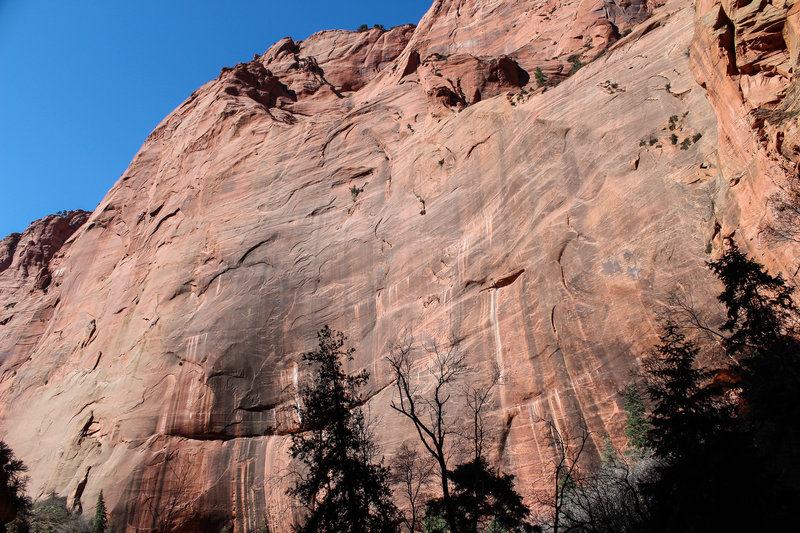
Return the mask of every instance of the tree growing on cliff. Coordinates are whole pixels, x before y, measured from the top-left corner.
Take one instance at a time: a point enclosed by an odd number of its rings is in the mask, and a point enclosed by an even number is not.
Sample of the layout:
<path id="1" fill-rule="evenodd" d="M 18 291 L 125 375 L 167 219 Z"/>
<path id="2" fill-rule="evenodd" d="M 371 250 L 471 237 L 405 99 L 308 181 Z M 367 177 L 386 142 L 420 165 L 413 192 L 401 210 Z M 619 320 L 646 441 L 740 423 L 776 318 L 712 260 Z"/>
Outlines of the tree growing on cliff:
<path id="1" fill-rule="evenodd" d="M 290 453 L 293 459 L 302 463 L 304 468 L 296 473 L 296 482 L 288 491 L 306 510 L 305 523 L 297 527 L 297 532 L 386 533 L 397 531 L 400 518 L 397 509 L 392 501 L 388 482 L 389 470 L 377 461 L 378 450 L 372 440 L 371 432 L 361 406 L 364 402 L 358 390 L 367 382 L 370 375 L 365 371 L 353 376 L 345 374 L 342 361 L 351 360 L 354 349 L 344 349 L 345 336 L 325 326 L 318 334 L 318 347 L 315 351 L 304 354 L 302 358 L 311 368 L 312 380 L 302 385 L 300 392 L 301 401 L 298 410 L 301 431 L 293 435 Z"/>

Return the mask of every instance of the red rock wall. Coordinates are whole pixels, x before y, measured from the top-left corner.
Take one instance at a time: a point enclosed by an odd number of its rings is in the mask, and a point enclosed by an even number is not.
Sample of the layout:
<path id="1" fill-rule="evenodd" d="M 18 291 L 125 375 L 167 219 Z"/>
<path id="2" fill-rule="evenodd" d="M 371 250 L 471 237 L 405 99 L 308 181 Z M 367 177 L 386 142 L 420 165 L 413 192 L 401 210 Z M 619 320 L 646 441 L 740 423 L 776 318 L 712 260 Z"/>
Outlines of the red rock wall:
<path id="1" fill-rule="evenodd" d="M 427 341 L 458 336 L 479 381 L 499 367 L 504 377 L 490 414 L 494 463 L 514 474 L 529 503 L 549 476 L 551 459 L 543 419 L 550 418 L 563 428 L 584 424 L 592 430 L 595 451 L 606 436 L 623 445 L 620 391 L 654 340 L 658 312 L 676 289 L 693 295 L 701 307 L 713 304 L 715 285 L 702 263 L 720 247 L 720 232 L 753 235 L 768 209 L 761 165 L 776 153 L 747 118 L 747 102 L 767 91 L 736 92 L 723 26 L 705 16 L 713 4 L 621 2 L 436 1 L 417 28 L 402 26 L 387 32 L 321 32 L 300 43 L 285 38 L 253 61 L 224 70 L 160 123 L 103 202 L 54 256 L 35 260 L 51 274 L 47 291 L 32 289 L 31 270 L 22 283 L 13 262 L 0 273 L 0 310 L 13 301 L 14 319 L 0 327 L 0 434 L 30 467 L 34 498 L 54 490 L 88 511 L 102 488 L 119 529 L 217 531 L 230 521 L 234 531 L 254 531 L 265 518 L 274 531 L 289 531 L 293 509 L 285 491 L 297 385 L 307 375 L 298 358 L 315 345 L 315 333 L 323 324 L 345 331 L 358 350 L 351 370 L 370 370 L 369 405 L 380 443 L 388 456 L 409 436 L 409 426 L 389 410 L 391 375 L 383 358 L 405 330 L 413 330 L 420 346 L 415 354 L 423 387 Z M 796 256 L 790 247 L 754 238 L 747 245 L 786 270 Z M 537 65 L 558 87 L 538 88 L 532 75 Z M 20 247 L 9 239 L 0 242 L 0 265 Z M 778 83 L 753 67 L 751 87 Z M 568 78 L 573 54 L 589 64 Z M 773 64 L 778 56 L 758 55 L 748 64 Z M 669 139 L 673 133 L 691 141 L 684 150 Z M 787 11 L 786 42 L 792 42 L 794 23 Z"/>
<path id="2" fill-rule="evenodd" d="M 800 7 L 791 1 L 766 2 L 704 1 L 697 2 L 695 33 L 691 51 L 692 67 L 696 79 L 705 89 L 718 117 L 719 145 L 719 164 L 730 184 L 738 209 L 720 217 L 720 237 L 735 234 L 772 267 L 796 275 L 797 247 L 793 232 L 787 225 L 796 225 L 800 220 L 788 213 L 781 213 L 788 203 L 796 205 L 799 198 L 797 177 L 800 160 L 800 139 L 798 135 L 798 86 L 797 69 L 800 50 L 796 29 L 800 20 Z"/>

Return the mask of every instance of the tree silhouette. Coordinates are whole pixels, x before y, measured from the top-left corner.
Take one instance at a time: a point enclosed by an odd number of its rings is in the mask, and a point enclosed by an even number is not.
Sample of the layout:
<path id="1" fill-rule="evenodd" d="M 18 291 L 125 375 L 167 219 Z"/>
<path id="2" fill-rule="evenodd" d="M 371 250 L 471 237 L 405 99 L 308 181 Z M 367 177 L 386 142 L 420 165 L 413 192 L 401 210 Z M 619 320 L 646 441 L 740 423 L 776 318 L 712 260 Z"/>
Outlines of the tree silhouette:
<path id="1" fill-rule="evenodd" d="M 714 380 L 716 373 L 711 370 L 699 368 L 696 362 L 699 350 L 693 342 L 687 339 L 674 322 L 667 322 L 661 337 L 661 342 L 650 356 L 643 361 L 647 392 L 654 405 L 650 420 L 652 427 L 648 435 L 658 463 L 658 479 L 648 487 L 653 504 L 652 527 L 655 531 L 690 531 L 729 530 L 747 524 L 742 512 L 746 508 L 751 488 L 742 484 L 742 479 L 752 479 L 754 470 L 747 443 L 737 428 L 728 391 Z"/>
<path id="2" fill-rule="evenodd" d="M 798 310 L 792 298 L 794 290 L 781 275 L 771 276 L 761 264 L 744 255 L 732 240 L 721 258 L 707 264 L 725 286 L 718 298 L 726 307 L 727 319 L 721 329 L 729 333 L 724 342 L 727 353 L 737 362 L 731 372 L 740 402 L 739 406 L 740 430 L 750 443 L 749 458 L 758 462 L 752 466 L 755 471 L 747 483 L 767 488 L 751 496 L 751 506 L 762 504 L 771 510 L 769 519 L 777 523 L 794 517 L 794 508 L 800 496 L 797 480 L 800 476 L 800 458 L 797 452 L 797 444 L 800 440 L 800 345 L 797 332 Z"/>
<path id="3" fill-rule="evenodd" d="M 400 485 L 402 494 L 409 504 L 409 511 L 403 520 L 409 532 L 417 532 L 421 524 L 421 505 L 428 497 L 433 473 L 436 465 L 432 457 L 428 454 L 423 454 L 419 452 L 418 448 L 405 441 L 395 453 L 391 462 L 391 478 L 393 482 Z"/>
<path id="4" fill-rule="evenodd" d="M 743 254 L 734 241 L 730 241 L 729 245 L 720 259 L 706 264 L 724 285 L 724 289 L 717 298 L 727 309 L 727 319 L 722 327 L 723 331 L 731 332 L 727 339 L 730 351 L 739 352 L 751 350 L 762 351 L 771 347 L 785 337 L 793 333 L 797 315 L 797 310 L 792 299 L 793 288 L 788 285 L 781 275 L 771 276 L 762 265 Z"/>
<path id="5" fill-rule="evenodd" d="M 520 496 L 514 488 L 512 475 L 499 473 L 489 465 L 482 455 L 466 463 L 456 466 L 449 476 L 453 484 L 453 503 L 458 512 L 459 531 L 474 533 L 486 530 L 490 525 L 503 531 L 513 531 L 520 527 L 529 513 Z M 437 500 L 429 502 L 429 508 L 435 509 Z"/>
<path id="6" fill-rule="evenodd" d="M 408 337 L 394 347 L 387 359 L 394 372 L 397 395 L 391 404 L 392 409 L 406 417 L 412 422 L 424 448 L 437 463 L 442 494 L 441 501 L 441 512 L 438 516 L 443 516 L 452 533 L 458 532 L 457 514 L 450 492 L 448 462 L 450 458 L 451 441 L 456 431 L 450 410 L 452 397 L 457 380 L 467 372 L 464 354 L 459 351 L 457 342 L 453 338 L 448 346 L 444 347 L 434 342 L 429 349 L 432 356 L 428 371 L 433 383 L 433 390 L 421 393 L 413 377 L 411 352 L 413 348 L 413 339 Z"/>
<path id="7" fill-rule="evenodd" d="M 303 464 L 305 469 L 297 473 L 296 484 L 287 491 L 304 506 L 307 512 L 305 523 L 297 528 L 297 532 L 377 533 L 396 532 L 400 518 L 392 499 L 388 484 L 389 469 L 376 462 L 377 453 L 365 416 L 360 406 L 363 402 L 358 390 L 368 381 L 368 373 L 364 371 L 354 376 L 347 375 L 342 368 L 342 360 L 352 360 L 353 349 L 344 349 L 345 336 L 325 326 L 318 334 L 318 350 L 302 355 L 311 368 L 313 379 L 300 388 L 301 404 L 298 410 L 301 431 L 293 435 L 290 450 L 292 458 Z"/>
<path id="8" fill-rule="evenodd" d="M 31 501 L 25 494 L 27 479 L 23 473 L 28 470 L 21 460 L 17 459 L 9 446 L 4 442 L 0 440 L 0 532 L 6 532 L 6 524 L 16 519 L 20 525 L 24 526 L 31 507 Z"/>

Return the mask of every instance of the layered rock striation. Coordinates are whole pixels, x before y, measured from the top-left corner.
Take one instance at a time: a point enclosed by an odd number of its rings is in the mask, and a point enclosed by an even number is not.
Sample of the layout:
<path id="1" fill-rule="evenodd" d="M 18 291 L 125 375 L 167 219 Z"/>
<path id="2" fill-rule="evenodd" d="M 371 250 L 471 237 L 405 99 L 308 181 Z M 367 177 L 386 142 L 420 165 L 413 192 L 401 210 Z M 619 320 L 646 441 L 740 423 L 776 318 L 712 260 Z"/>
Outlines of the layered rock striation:
<path id="1" fill-rule="evenodd" d="M 792 275 L 798 252 L 790 240 L 769 237 L 765 223 L 777 220 L 769 201 L 789 183 L 795 159 L 795 9 L 792 4 L 689 2 L 436 0 L 419 25 L 361 32 L 323 31 L 302 42 L 284 39 L 253 60 L 222 71 L 219 77 L 199 89 L 155 129 L 118 182 L 82 226 L 68 217 L 71 236 L 49 218 L 0 244 L 0 434 L 29 466 L 34 497 L 57 491 L 75 507 L 90 506 L 102 488 L 118 528 L 133 530 L 254 531 L 265 520 L 273 531 L 289 531 L 293 506 L 285 493 L 298 384 L 308 376 L 299 356 L 315 346 L 315 332 L 325 324 L 346 332 L 357 351 L 349 369 L 371 372 L 367 405 L 387 457 L 410 435 L 406 422 L 390 410 L 392 376 L 384 359 L 396 341 L 413 333 L 420 386 L 425 387 L 429 342 L 456 338 L 479 382 L 499 370 L 503 379 L 491 409 L 492 462 L 517 476 L 517 487 L 531 503 L 550 473 L 553 450 L 548 446 L 547 423 L 591 429 L 593 454 L 606 436 L 623 445 L 620 391 L 654 340 L 660 310 L 673 294 L 691 294 L 699 306 L 713 308 L 714 284 L 703 264 L 731 234 L 773 267 Z"/>

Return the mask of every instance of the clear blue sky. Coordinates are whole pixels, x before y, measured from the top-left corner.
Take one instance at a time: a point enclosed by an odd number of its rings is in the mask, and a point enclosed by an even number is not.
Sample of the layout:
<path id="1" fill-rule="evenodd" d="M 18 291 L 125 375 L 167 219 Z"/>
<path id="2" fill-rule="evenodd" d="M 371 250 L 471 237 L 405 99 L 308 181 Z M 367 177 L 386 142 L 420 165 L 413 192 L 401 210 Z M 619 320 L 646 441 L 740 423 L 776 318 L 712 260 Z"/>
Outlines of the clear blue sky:
<path id="1" fill-rule="evenodd" d="M 357 0 L 312 0 L 290 1 L 264 0 L 187 1 L 167 0 L 0 0 L 0 237 L 24 230 L 31 221 L 59 210 L 81 209 L 93 210 L 127 166 L 151 130 L 198 87 L 218 75 L 221 67 L 250 59 L 286 35 L 298 40 L 322 29 L 356 29 L 361 23 L 389 26 L 418 22 L 434 0 L 365 1 Z"/>

